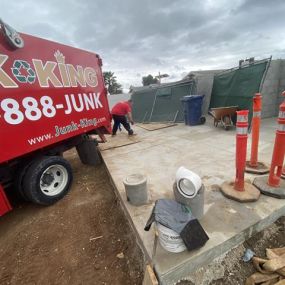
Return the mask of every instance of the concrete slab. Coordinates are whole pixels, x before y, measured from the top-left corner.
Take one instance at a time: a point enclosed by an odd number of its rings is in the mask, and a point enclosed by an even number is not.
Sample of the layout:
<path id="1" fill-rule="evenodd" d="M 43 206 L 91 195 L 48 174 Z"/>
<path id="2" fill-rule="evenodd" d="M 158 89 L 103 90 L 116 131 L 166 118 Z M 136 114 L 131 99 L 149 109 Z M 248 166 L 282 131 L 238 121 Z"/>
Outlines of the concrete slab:
<path id="1" fill-rule="evenodd" d="M 232 180 L 235 175 L 235 129 L 226 132 L 222 129 L 213 127 L 210 119 L 205 125 L 189 127 L 182 124 L 169 128 L 150 132 L 140 128 L 135 129 L 141 142 L 130 145 L 103 151 L 102 155 L 106 165 L 126 213 L 131 222 L 148 257 L 152 256 L 154 237 L 154 229 L 148 232 L 144 232 L 144 227 L 153 207 L 155 199 L 166 198 L 174 199 L 172 187 L 175 177 L 176 170 L 181 166 L 185 166 L 200 175 L 206 188 L 205 195 L 205 216 L 199 221 L 211 239 L 201 249 L 191 252 L 185 252 L 177 254 L 167 252 L 158 245 L 154 260 L 155 270 L 161 284 L 174 284 L 182 278 L 186 279 L 189 274 L 242 242 L 256 232 L 260 231 L 285 214 L 285 201 L 262 195 L 257 202 L 242 204 L 225 198 L 219 191 L 217 186 L 221 185 L 224 181 Z M 128 175 L 137 172 L 145 174 L 148 180 L 149 204 L 138 207 L 130 205 L 127 201 L 123 183 L 123 179 Z M 274 119 L 264 119 L 260 134 L 260 152 L 259 156 L 262 161 L 270 163 L 275 136 L 276 124 Z M 251 174 L 246 174 L 246 178 L 252 181 L 255 176 Z M 248 157 L 250 149 L 250 139 L 249 137 L 248 150 Z"/>

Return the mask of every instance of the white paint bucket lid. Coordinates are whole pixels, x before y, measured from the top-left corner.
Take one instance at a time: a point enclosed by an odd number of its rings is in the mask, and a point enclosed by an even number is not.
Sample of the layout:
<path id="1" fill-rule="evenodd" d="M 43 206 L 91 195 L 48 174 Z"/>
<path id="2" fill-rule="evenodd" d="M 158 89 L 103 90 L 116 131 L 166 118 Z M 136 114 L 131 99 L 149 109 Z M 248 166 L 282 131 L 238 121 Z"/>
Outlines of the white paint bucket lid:
<path id="1" fill-rule="evenodd" d="M 162 247 L 166 250 L 170 252 L 177 253 L 181 252 L 187 249 L 182 239 L 178 233 L 168 228 L 157 222 L 156 221 L 156 226 L 158 233 L 159 241 Z"/>
<path id="2" fill-rule="evenodd" d="M 126 185 L 139 185 L 145 183 L 147 179 L 145 178 L 147 177 L 141 174 L 130 174 L 132 175 L 128 175 L 124 180 L 123 183 Z"/>
<path id="3" fill-rule="evenodd" d="M 202 185 L 202 181 L 200 177 L 195 173 L 194 172 L 189 170 L 182 166 L 177 170 L 176 174 L 176 178 L 177 188 L 180 194 L 186 198 L 194 198 L 197 194 Z"/>

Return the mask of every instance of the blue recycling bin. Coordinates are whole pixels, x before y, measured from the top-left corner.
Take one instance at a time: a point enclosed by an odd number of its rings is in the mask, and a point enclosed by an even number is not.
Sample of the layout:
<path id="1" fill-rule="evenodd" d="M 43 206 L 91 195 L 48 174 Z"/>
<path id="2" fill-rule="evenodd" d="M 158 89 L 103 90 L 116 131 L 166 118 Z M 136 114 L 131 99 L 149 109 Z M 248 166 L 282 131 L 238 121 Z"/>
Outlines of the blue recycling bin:
<path id="1" fill-rule="evenodd" d="M 205 117 L 202 116 L 202 106 L 205 95 L 186 95 L 188 96 L 184 96 L 181 100 L 183 102 L 184 108 L 184 120 L 186 125 L 194 126 L 195 125 L 204 124 L 206 120 L 205 121 Z"/>

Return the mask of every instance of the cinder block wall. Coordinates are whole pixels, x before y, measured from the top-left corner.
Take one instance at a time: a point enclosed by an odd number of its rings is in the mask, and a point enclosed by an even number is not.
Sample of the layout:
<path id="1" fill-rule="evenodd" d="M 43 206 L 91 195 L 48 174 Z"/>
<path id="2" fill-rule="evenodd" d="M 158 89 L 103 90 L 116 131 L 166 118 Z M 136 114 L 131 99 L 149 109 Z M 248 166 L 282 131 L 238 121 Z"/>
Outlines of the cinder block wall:
<path id="1" fill-rule="evenodd" d="M 282 98 L 281 94 L 285 89 L 285 59 L 278 59 L 276 60 L 272 60 L 265 78 L 261 92 L 263 97 L 263 101 L 262 118 L 274 117 L 278 115 L 279 107 L 281 103 L 285 98 Z M 204 71 L 193 71 L 189 74 L 194 74 L 197 84 L 197 94 L 201 95 L 204 94 L 205 96 L 202 110 L 205 115 L 208 111 L 211 98 L 212 89 L 213 85 L 214 75 L 224 70 L 206 70 Z"/>
<path id="2" fill-rule="evenodd" d="M 280 70 L 279 87 L 277 99 L 277 106 L 276 110 L 278 114 L 279 106 L 284 100 L 285 99 L 283 95 L 282 97 L 281 94 L 284 90 L 285 92 L 285 60 L 283 60 L 281 61 Z"/>
<path id="3" fill-rule="evenodd" d="M 209 108 L 211 97 L 212 89 L 213 85 L 214 75 L 224 70 L 206 70 L 204 71 L 194 71 L 190 74 L 194 74 L 197 86 L 197 95 L 205 95 L 203 104 L 202 111 L 203 114 L 207 114 Z"/>
<path id="4" fill-rule="evenodd" d="M 115 104 L 121 101 L 126 101 L 130 99 L 131 95 L 130 93 L 125 93 L 127 94 L 120 94 L 108 95 L 107 97 L 109 105 L 110 110 L 112 109 Z"/>
<path id="5" fill-rule="evenodd" d="M 285 89 L 285 60 L 281 59 L 277 60 L 272 60 L 266 76 L 264 82 L 261 92 L 263 97 L 262 118 L 266 118 L 276 116 L 278 113 L 279 106 L 282 100 L 280 93 Z"/>

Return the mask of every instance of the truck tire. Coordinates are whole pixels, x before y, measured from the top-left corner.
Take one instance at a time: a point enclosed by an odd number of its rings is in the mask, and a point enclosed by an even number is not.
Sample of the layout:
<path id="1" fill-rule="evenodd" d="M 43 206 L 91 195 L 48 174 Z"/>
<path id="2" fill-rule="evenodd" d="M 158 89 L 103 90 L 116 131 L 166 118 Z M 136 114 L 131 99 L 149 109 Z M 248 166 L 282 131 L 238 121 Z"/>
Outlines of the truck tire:
<path id="1" fill-rule="evenodd" d="M 97 166 L 101 164 L 102 160 L 101 160 L 97 146 L 98 146 L 98 142 L 95 140 L 90 139 L 86 139 L 76 146 L 76 149 L 79 157 L 82 163 L 88 165 Z"/>
<path id="2" fill-rule="evenodd" d="M 26 201 L 29 201 L 29 199 L 25 194 L 23 190 L 23 184 L 24 178 L 28 169 L 29 168 L 31 163 L 29 163 L 25 165 L 20 169 L 17 170 L 14 181 L 14 186 L 17 192 L 17 195 L 21 198 Z"/>
<path id="3" fill-rule="evenodd" d="M 70 164 L 66 160 L 59 156 L 46 156 L 41 158 L 34 161 L 29 167 L 24 177 L 23 182 L 23 191 L 25 196 L 32 202 L 42 205 L 50 205 L 56 202 L 66 195 L 70 188 L 73 179 L 72 170 Z"/>

